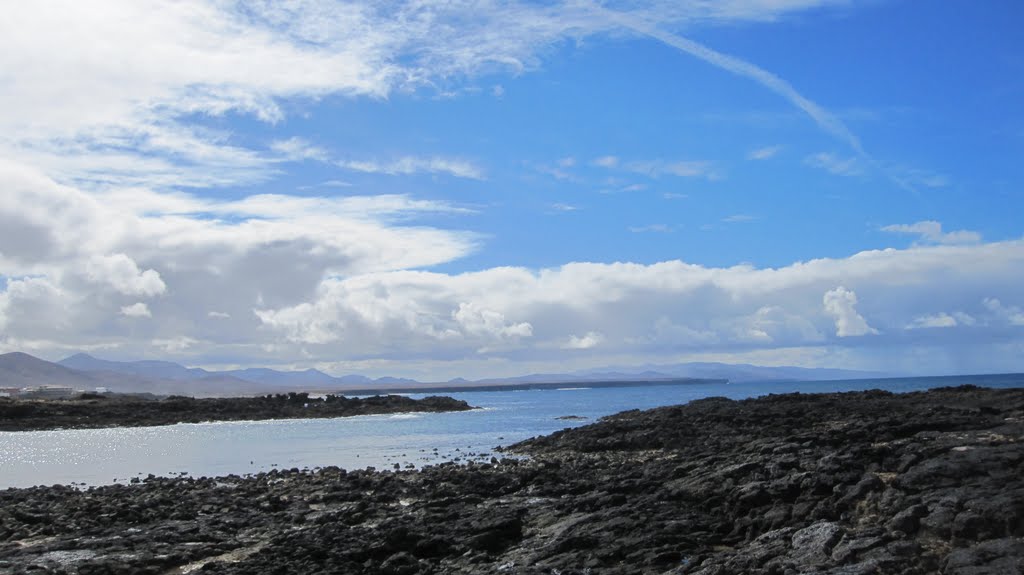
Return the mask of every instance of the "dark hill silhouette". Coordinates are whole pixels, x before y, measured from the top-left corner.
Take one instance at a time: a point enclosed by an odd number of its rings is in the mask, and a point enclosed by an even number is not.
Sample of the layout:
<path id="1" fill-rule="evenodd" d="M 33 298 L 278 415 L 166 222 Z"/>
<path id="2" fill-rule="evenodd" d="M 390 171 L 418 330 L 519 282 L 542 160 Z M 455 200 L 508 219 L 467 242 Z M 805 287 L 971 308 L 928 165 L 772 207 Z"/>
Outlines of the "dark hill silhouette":
<path id="1" fill-rule="evenodd" d="M 177 394 L 201 397 L 210 396 L 250 395 L 294 391 L 349 393 L 444 391 L 462 388 L 484 389 L 561 383 L 584 384 L 602 382 L 637 382 L 703 379 L 742 381 L 849 379 L 879 377 L 885 374 L 846 370 L 723 364 L 719 363 L 691 363 L 627 367 L 619 366 L 567 373 L 544 373 L 505 378 L 490 378 L 474 381 L 456 378 L 444 383 L 422 383 L 411 379 L 392 377 L 370 378 L 358 374 L 335 377 L 318 370 L 284 371 L 266 368 L 253 368 L 225 371 L 216 371 L 188 367 L 169 361 L 150 360 L 125 362 L 105 360 L 83 353 L 75 354 L 54 364 L 20 352 L 0 355 L 0 387 L 23 387 L 39 385 L 58 385 L 90 390 L 100 386 L 119 392 L 147 392 L 160 395 Z"/>

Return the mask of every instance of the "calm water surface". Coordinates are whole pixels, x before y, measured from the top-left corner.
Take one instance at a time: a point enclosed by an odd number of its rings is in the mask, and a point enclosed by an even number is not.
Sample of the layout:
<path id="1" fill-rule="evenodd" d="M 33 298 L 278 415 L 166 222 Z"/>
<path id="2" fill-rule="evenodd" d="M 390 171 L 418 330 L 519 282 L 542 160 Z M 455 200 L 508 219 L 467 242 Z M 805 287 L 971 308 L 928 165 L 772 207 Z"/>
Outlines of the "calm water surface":
<path id="1" fill-rule="evenodd" d="M 777 382 L 598 388 L 567 385 L 564 389 L 503 392 L 473 392 L 448 394 L 484 409 L 457 413 L 363 416 L 350 418 L 185 424 L 158 427 L 22 432 L 0 432 L 0 488 L 75 483 L 94 485 L 122 482 L 147 474 L 209 476 L 252 473 L 278 468 L 310 468 L 334 465 L 348 469 L 366 468 L 393 469 L 394 464 L 419 466 L 447 460 L 490 457 L 494 447 L 565 428 L 585 424 L 618 411 L 683 403 L 702 397 L 721 396 L 738 399 L 774 393 L 805 393 L 881 389 L 902 392 L 969 383 L 991 387 L 1024 387 L 1024 374 L 1011 375 L 814 382 Z M 584 420 L 559 420 L 566 415 L 582 416 Z"/>

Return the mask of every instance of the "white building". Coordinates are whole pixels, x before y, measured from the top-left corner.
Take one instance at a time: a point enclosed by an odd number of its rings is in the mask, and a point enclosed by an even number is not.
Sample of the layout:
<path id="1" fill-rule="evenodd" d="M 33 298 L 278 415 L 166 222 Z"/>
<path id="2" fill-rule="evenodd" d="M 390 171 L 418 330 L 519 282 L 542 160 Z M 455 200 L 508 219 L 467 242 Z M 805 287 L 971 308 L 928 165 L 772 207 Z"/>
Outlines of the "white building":
<path id="1" fill-rule="evenodd" d="M 45 399 L 53 399 L 66 398 L 75 395 L 75 391 L 72 387 L 43 385 L 44 386 L 31 387 L 23 388 L 20 395 L 27 397 Z"/>

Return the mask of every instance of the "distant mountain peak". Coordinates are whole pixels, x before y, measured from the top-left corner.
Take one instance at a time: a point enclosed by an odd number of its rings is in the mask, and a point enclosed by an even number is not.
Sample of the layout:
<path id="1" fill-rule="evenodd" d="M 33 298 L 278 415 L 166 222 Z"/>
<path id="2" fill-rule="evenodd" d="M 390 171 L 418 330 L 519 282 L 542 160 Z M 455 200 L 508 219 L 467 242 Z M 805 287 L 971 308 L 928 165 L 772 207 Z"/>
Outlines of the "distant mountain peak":
<path id="1" fill-rule="evenodd" d="M 44 361 L 29 354 L 24 352 L 16 351 L 14 352 L 9 352 L 4 354 L 0 354 L 0 358 L 8 358 L 12 360 L 19 359 L 28 359 L 40 361 Z"/>

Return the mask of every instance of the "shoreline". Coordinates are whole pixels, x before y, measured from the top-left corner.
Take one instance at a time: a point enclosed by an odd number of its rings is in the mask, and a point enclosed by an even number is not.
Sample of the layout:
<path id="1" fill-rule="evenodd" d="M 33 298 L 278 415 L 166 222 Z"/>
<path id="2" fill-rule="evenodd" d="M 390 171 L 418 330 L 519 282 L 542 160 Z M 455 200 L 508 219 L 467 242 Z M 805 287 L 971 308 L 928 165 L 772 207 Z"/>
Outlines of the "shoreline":
<path id="1" fill-rule="evenodd" d="M 592 424 L 517 443 L 506 449 L 530 459 L 492 458 L 488 463 L 446 463 L 417 470 L 275 470 L 251 476 L 148 478 L 131 485 L 110 485 L 81 490 L 60 486 L 0 490 L 0 573 L 21 573 L 35 565 L 44 573 L 171 573 L 200 568 L 213 573 L 338 572 L 367 573 L 608 573 L 883 573 L 1014 573 L 1024 566 L 1024 389 L 988 389 L 967 386 L 909 393 L 865 392 L 772 395 L 740 401 L 712 397 L 677 406 L 619 413 Z"/>
<path id="2" fill-rule="evenodd" d="M 673 377 L 671 378 L 604 380 L 566 380 L 506 383 L 502 382 L 488 383 L 472 383 L 456 385 L 444 384 L 421 384 L 417 386 L 407 386 L 355 389 L 344 389 L 342 392 L 353 395 L 361 395 L 373 393 L 389 393 L 406 394 L 435 393 L 444 394 L 468 392 L 496 392 L 542 390 L 613 388 L 714 384 L 728 384 L 730 380 L 719 378 L 705 378 Z"/>
<path id="3" fill-rule="evenodd" d="M 80 398 L 48 400 L 0 398 L 0 432 L 18 432 L 164 426 L 186 423 L 210 423 L 334 418 L 367 415 L 391 415 L 401 413 L 431 413 L 474 410 L 467 402 L 443 396 L 428 396 L 419 400 L 397 395 L 384 395 L 356 398 L 330 395 L 323 399 L 313 399 L 304 393 L 285 395 L 227 398 L 195 398 L 176 396 L 160 399 L 147 399 L 124 395 L 86 395 Z"/>

